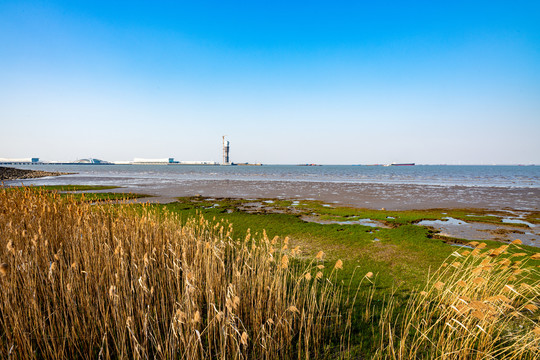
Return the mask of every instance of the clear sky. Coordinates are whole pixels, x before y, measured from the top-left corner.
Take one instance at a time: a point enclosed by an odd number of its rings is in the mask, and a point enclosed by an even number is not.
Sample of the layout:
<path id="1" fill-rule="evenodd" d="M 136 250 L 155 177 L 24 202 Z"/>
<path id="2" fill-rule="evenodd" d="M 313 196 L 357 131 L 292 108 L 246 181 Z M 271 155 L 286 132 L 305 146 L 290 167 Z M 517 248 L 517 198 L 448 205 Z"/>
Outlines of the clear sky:
<path id="1" fill-rule="evenodd" d="M 178 160 L 221 160 L 221 136 L 226 134 L 231 142 L 231 157 L 234 162 L 356 164 L 400 162 L 466 164 L 540 163 L 540 1 L 184 1 L 1 1 L 0 11 L 0 157 L 37 157 L 50 160 L 72 160 L 89 156 L 109 160 L 130 160 L 136 157 L 157 158 L 174 157 Z"/>

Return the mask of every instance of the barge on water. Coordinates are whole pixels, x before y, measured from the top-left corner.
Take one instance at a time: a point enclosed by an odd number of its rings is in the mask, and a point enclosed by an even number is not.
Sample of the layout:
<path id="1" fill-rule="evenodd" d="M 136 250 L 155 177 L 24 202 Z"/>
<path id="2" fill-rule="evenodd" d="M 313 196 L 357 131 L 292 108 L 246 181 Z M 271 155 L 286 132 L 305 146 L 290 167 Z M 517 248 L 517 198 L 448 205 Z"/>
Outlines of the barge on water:
<path id="1" fill-rule="evenodd" d="M 393 163 L 385 165 L 386 166 L 413 166 L 416 164 L 414 163 Z"/>

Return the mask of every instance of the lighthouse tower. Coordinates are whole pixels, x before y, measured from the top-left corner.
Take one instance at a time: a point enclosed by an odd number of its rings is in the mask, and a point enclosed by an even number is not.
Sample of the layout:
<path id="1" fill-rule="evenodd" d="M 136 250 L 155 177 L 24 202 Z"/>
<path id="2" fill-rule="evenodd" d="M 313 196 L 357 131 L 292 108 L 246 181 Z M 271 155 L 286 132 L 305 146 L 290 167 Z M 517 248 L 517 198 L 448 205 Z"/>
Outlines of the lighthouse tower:
<path id="1" fill-rule="evenodd" d="M 223 160 L 222 165 L 230 165 L 229 152 L 229 147 L 230 149 L 229 142 L 230 141 L 225 140 L 225 136 L 226 135 L 222 136 L 223 142 Z"/>

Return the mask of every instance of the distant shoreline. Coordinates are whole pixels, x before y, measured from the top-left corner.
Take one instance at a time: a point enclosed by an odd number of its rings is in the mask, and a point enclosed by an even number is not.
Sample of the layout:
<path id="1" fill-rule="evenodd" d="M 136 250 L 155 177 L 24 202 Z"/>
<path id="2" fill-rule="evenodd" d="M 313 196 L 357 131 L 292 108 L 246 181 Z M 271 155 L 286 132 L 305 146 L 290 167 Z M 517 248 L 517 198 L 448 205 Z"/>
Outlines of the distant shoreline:
<path id="1" fill-rule="evenodd" d="M 510 167 L 529 167 L 540 166 L 540 164 L 532 163 L 486 164 L 442 164 L 436 163 L 432 164 L 428 163 L 392 163 L 388 164 L 378 163 L 372 163 L 361 164 L 355 163 L 349 164 L 335 163 L 288 163 L 284 164 L 278 163 L 251 163 L 247 162 L 224 164 L 216 162 L 213 163 L 207 162 L 176 161 L 171 163 L 167 162 L 102 162 L 98 163 L 84 162 L 32 162 L 0 161 L 0 167 L 8 165 L 13 166 L 72 166 L 124 166 L 128 165 L 135 166 L 152 166 L 156 165 L 175 166 L 299 166 L 304 167 L 317 166 L 348 166 L 371 167 L 415 166 L 440 166 L 459 167 L 463 166 Z"/>

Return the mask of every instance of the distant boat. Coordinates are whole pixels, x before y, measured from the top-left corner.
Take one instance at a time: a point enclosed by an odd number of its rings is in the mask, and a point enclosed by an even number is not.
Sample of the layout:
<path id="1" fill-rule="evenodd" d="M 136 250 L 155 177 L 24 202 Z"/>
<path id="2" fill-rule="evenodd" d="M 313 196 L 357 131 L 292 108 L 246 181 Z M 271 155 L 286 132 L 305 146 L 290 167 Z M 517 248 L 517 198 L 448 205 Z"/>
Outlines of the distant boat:
<path id="1" fill-rule="evenodd" d="M 392 164 L 383 165 L 386 166 L 413 166 L 416 164 L 414 163 L 390 163 Z"/>

